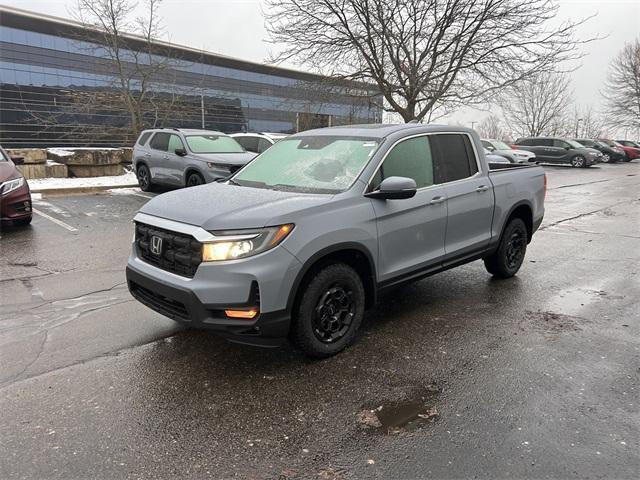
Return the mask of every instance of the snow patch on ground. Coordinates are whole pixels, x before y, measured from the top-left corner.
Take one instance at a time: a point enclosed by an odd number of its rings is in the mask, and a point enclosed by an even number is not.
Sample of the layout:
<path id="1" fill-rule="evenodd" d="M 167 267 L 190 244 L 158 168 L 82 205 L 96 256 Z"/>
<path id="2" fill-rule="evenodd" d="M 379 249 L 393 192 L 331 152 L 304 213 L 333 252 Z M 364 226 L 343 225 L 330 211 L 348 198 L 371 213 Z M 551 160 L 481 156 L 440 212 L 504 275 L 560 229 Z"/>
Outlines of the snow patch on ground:
<path id="1" fill-rule="evenodd" d="M 113 176 L 94 177 L 84 178 L 55 178 L 35 179 L 27 180 L 31 190 L 44 191 L 50 189 L 77 188 L 104 187 L 137 186 L 137 179 L 135 173 L 128 172 L 123 175 Z"/>
<path id="2" fill-rule="evenodd" d="M 53 148 L 48 148 L 47 151 L 48 152 L 55 155 L 62 157 L 69 156 L 73 155 L 73 151 L 65 149 Z"/>

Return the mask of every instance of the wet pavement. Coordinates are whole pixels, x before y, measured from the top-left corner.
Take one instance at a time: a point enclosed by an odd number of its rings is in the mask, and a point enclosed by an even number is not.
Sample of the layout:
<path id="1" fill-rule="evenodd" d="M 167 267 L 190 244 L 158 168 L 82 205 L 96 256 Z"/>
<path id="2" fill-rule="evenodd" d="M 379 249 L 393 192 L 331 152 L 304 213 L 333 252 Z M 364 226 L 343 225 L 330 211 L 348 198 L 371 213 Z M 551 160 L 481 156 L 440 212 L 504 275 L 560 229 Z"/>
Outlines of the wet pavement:
<path id="1" fill-rule="evenodd" d="M 585 169 L 546 167 L 549 178 L 545 221 L 530 247 L 518 277 L 504 281 L 492 280 L 478 261 L 385 294 L 377 308 L 368 312 L 357 343 L 340 355 L 324 361 L 310 361 L 290 347 L 266 350 L 230 344 L 206 332 L 186 331 L 131 299 L 123 280 L 132 234 L 131 216 L 151 196 L 132 189 L 98 195 L 40 198 L 34 204 L 38 212 L 30 229 L 3 228 L 0 251 L 0 478 L 395 478 L 636 478 L 640 467 L 640 305 L 640 164 L 636 162 Z"/>

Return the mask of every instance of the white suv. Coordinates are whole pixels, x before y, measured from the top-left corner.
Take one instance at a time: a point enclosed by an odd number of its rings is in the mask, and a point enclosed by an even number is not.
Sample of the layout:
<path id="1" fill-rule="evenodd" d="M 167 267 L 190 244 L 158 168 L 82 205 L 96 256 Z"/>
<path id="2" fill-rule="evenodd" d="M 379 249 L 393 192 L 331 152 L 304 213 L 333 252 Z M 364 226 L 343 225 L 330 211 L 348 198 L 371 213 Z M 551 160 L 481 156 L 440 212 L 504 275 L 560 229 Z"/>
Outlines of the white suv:
<path id="1" fill-rule="evenodd" d="M 276 142 L 286 137 L 286 134 L 274 133 L 236 133 L 229 136 L 233 137 L 238 143 L 240 143 L 246 151 L 259 154 L 263 152 Z"/>

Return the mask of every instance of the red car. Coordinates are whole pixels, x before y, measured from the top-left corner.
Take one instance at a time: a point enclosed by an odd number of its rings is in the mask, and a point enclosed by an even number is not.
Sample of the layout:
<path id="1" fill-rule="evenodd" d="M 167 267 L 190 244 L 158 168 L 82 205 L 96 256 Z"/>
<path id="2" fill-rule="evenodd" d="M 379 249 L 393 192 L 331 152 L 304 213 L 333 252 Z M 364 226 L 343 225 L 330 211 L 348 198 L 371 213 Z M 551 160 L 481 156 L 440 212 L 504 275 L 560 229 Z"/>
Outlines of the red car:
<path id="1" fill-rule="evenodd" d="M 640 149 L 635 148 L 626 146 L 615 141 L 610 139 L 597 139 L 611 147 L 616 147 L 622 149 L 625 153 L 626 157 L 622 160 L 627 162 L 633 159 L 640 158 Z"/>
<path id="2" fill-rule="evenodd" d="M 26 225 L 30 223 L 32 219 L 32 204 L 29 186 L 23 175 L 17 169 L 15 165 L 23 163 L 23 157 L 10 158 L 6 151 L 0 147 L 0 222 L 11 221 L 15 224 L 22 225 Z"/>
<path id="3" fill-rule="evenodd" d="M 616 140 L 626 152 L 628 157 L 632 159 L 640 158 L 640 146 L 638 143 L 626 140 Z"/>

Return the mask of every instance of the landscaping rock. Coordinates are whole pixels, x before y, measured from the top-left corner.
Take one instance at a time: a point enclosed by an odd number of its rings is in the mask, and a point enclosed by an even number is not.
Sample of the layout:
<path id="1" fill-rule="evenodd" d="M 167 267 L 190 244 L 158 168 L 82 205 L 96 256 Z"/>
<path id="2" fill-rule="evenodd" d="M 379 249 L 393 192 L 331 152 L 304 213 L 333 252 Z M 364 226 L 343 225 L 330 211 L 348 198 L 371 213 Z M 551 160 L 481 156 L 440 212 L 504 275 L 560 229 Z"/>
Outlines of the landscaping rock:
<path id="1" fill-rule="evenodd" d="M 58 149 L 53 148 L 47 150 L 48 158 L 67 165 L 82 166 L 93 166 L 116 165 L 121 163 L 126 159 L 126 155 L 123 149 L 90 149 L 92 148 Z"/>
<path id="2" fill-rule="evenodd" d="M 66 165 L 50 161 L 45 162 L 47 163 L 16 165 L 17 169 L 24 175 L 26 179 L 55 178 L 66 178 L 68 175 L 68 170 Z"/>
<path id="3" fill-rule="evenodd" d="M 7 149 L 7 153 L 12 157 L 24 157 L 24 164 L 42 164 L 46 163 L 47 157 L 47 151 L 44 149 L 30 148 L 32 149 Z"/>
<path id="4" fill-rule="evenodd" d="M 93 177 L 108 176 L 123 175 L 125 172 L 123 164 L 89 165 L 66 164 L 69 171 L 69 176 L 78 177 Z"/>

